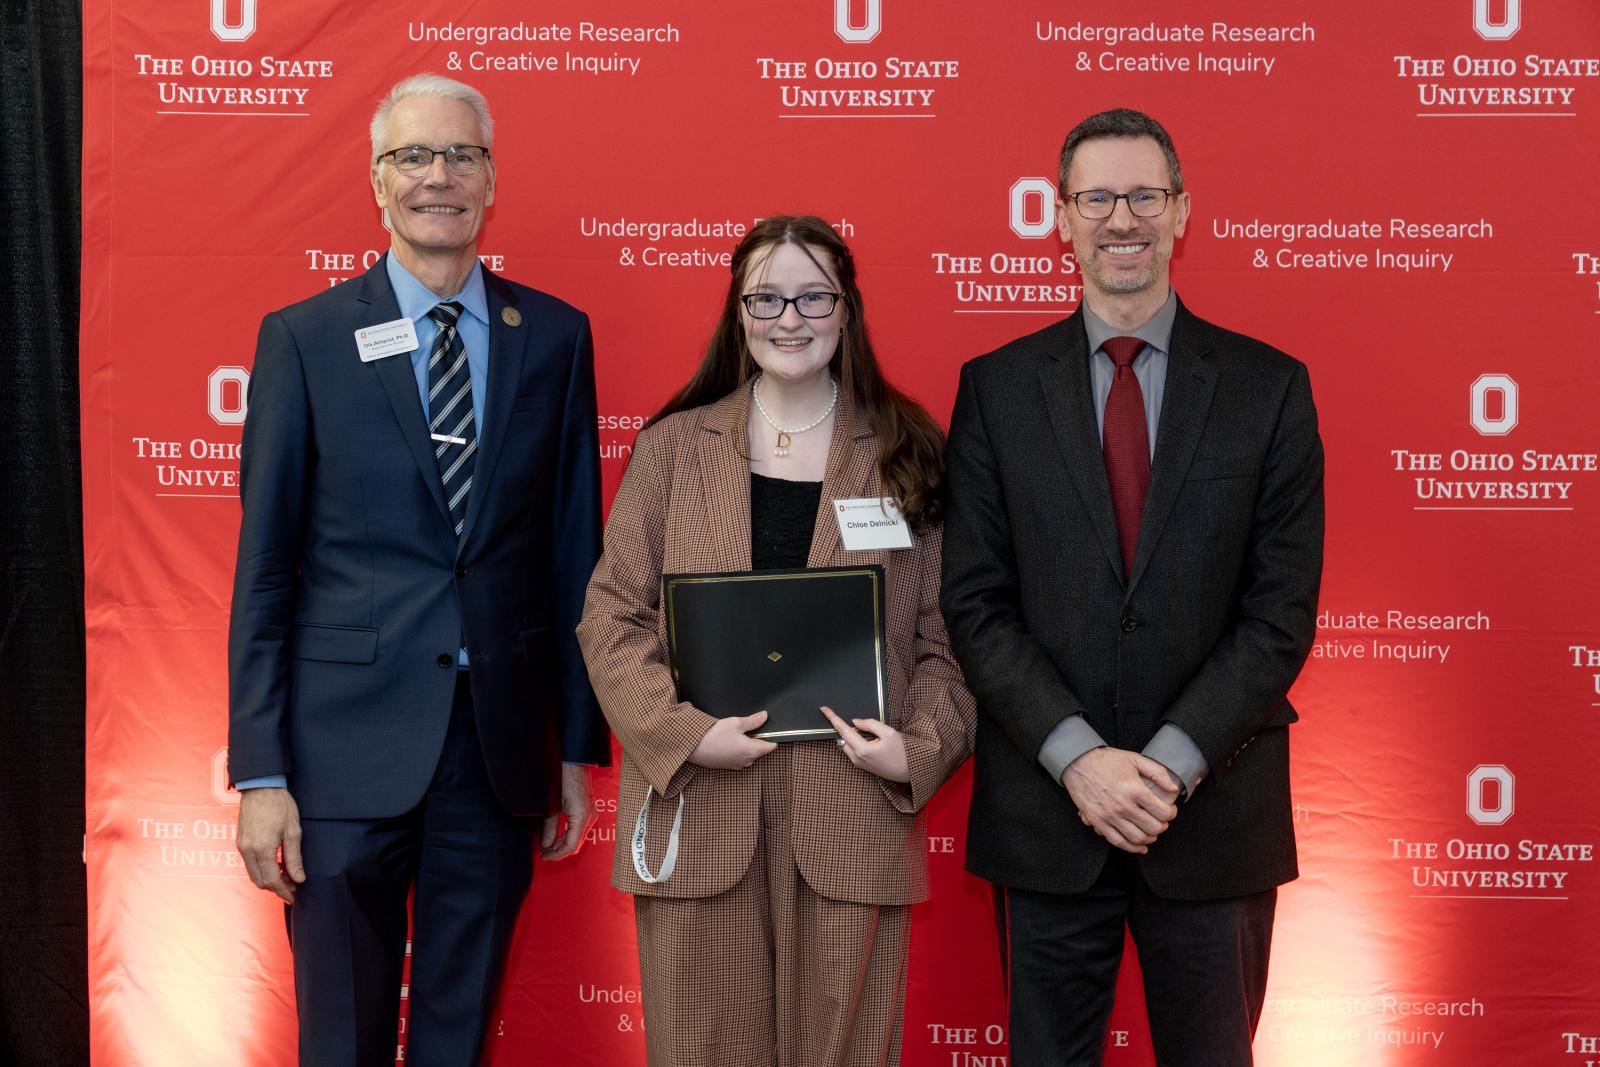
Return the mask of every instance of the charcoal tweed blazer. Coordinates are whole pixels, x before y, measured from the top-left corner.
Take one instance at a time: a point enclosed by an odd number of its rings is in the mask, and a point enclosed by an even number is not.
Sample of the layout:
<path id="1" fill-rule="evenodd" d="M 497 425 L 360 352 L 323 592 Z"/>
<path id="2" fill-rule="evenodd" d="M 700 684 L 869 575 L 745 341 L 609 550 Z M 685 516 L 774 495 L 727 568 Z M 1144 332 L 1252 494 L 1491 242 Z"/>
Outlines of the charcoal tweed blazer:
<path id="1" fill-rule="evenodd" d="M 1131 575 L 1125 575 L 1093 404 L 1082 311 L 963 366 L 950 433 L 942 600 L 952 642 L 980 707 L 966 860 L 970 870 L 998 884 L 1044 892 L 1081 893 L 1099 876 L 1110 846 L 1080 821 L 1070 796 L 1037 762 L 1049 732 L 1067 715 L 1082 714 L 1109 744 L 1138 752 L 1164 722 L 1174 723 L 1193 740 L 1209 763 L 1209 776 L 1138 864 L 1153 891 L 1171 899 L 1219 899 L 1262 891 L 1296 877 L 1287 726 L 1298 717 L 1285 697 L 1313 643 L 1323 544 L 1323 454 L 1305 366 L 1267 345 L 1202 321 L 1179 303 L 1150 479 Z"/>
<path id="2" fill-rule="evenodd" d="M 669 667 L 659 582 L 663 573 L 740 571 L 751 567 L 748 445 L 749 390 L 743 388 L 715 403 L 672 415 L 640 433 L 607 522 L 602 558 L 590 582 L 578 635 L 600 704 L 623 748 L 613 885 L 631 893 L 684 898 L 710 896 L 732 887 L 747 871 L 757 843 L 759 785 L 754 774 L 696 767 L 686 761 L 714 719 L 677 698 Z M 893 784 L 856 767 L 829 741 L 797 742 L 792 789 L 795 863 L 808 884 L 825 897 L 869 904 L 909 904 L 928 895 L 922 808 L 971 751 L 975 709 L 949 645 L 938 603 L 941 540 L 938 528 L 922 531 L 914 549 L 846 552 L 828 504 L 832 499 L 879 496 L 878 443 L 866 420 L 841 396 L 807 566 L 877 563 L 886 567 L 888 719 L 904 735 L 911 775 L 910 785 Z M 676 872 L 665 882 L 647 885 L 634 871 L 629 843 L 649 785 L 654 787 L 647 844 L 649 869 L 658 870 L 680 794 L 685 804 Z"/>

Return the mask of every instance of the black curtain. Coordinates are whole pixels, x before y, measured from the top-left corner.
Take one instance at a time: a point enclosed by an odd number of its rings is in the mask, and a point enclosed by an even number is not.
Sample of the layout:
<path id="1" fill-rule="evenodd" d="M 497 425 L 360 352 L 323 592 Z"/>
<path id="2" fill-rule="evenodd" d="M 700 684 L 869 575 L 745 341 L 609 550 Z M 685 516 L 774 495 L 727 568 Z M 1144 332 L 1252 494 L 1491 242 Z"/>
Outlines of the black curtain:
<path id="1" fill-rule="evenodd" d="M 78 370 L 82 35 L 79 6 L 63 0 L 6 0 L 0 37 L 0 185 L 4 238 L 3 364 L 0 368 L 0 681 L 0 905 L 0 1063 L 21 1067 L 88 1063 L 86 892 L 83 862 L 85 681 Z"/>

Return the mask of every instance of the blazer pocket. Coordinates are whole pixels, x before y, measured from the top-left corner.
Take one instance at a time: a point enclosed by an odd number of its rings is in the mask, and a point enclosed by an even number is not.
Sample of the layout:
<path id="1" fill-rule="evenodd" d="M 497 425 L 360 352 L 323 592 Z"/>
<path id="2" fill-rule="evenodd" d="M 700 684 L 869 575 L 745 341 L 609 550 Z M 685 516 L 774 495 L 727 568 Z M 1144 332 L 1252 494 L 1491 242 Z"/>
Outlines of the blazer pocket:
<path id="1" fill-rule="evenodd" d="M 556 657 L 554 626 L 544 626 L 519 632 L 519 640 L 525 660 L 531 663 L 553 661 Z"/>
<path id="2" fill-rule="evenodd" d="M 1242 478 L 1250 478 L 1256 476 L 1256 469 L 1246 461 L 1230 459 L 1197 459 L 1191 465 L 1185 477 L 1186 482 L 1207 481 Z"/>
<path id="3" fill-rule="evenodd" d="M 379 630 L 375 628 L 366 628 L 297 623 L 293 628 L 291 643 L 291 655 L 298 659 L 359 664 L 372 664 L 375 660 Z"/>
<path id="4" fill-rule="evenodd" d="M 558 394 L 552 390 L 548 390 L 514 398 L 510 414 L 515 414 L 525 411 L 554 407 L 558 400 Z"/>
<path id="5" fill-rule="evenodd" d="M 1286 699 L 1279 706 L 1271 717 L 1263 725 L 1263 729 L 1271 727 L 1286 726 L 1299 721 L 1298 713 Z"/>

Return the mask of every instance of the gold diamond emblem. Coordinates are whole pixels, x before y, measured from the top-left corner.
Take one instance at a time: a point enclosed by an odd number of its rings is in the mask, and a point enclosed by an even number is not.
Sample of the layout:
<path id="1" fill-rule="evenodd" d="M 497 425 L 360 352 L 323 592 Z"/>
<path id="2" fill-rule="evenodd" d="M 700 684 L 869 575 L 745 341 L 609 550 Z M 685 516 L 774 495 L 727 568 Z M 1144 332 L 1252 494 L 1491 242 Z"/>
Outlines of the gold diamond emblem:
<path id="1" fill-rule="evenodd" d="M 775 650 L 768 654 L 767 658 L 771 661 L 775 663 L 782 658 L 782 654 Z"/>

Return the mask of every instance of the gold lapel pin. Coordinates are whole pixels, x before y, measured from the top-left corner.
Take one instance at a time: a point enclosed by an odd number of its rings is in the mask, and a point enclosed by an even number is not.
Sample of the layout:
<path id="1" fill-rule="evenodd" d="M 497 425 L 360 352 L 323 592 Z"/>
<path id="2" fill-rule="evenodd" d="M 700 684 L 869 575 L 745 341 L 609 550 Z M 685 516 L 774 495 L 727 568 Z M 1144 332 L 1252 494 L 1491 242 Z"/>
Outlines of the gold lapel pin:
<path id="1" fill-rule="evenodd" d="M 520 326 L 523 320 L 519 311 L 513 307 L 507 306 L 502 309 L 501 316 L 504 323 L 509 326 L 514 327 Z"/>

